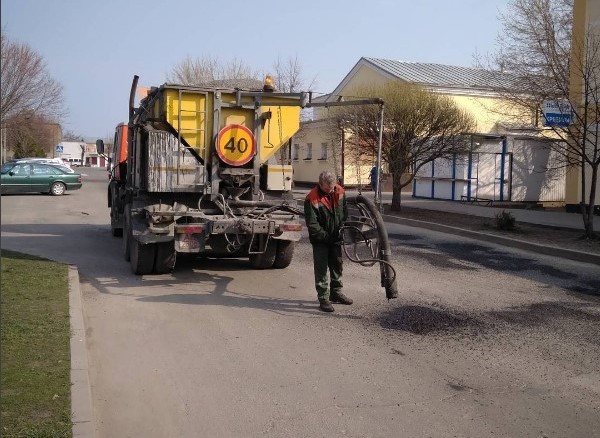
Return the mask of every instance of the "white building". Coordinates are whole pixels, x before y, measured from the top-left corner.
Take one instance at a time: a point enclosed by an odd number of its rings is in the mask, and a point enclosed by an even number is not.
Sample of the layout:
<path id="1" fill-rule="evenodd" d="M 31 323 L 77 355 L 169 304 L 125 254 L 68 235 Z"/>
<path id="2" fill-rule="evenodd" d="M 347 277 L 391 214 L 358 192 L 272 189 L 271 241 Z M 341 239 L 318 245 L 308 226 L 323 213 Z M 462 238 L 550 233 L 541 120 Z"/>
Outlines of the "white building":
<path id="1" fill-rule="evenodd" d="M 80 166 L 85 163 L 86 153 L 86 143 L 82 141 L 63 141 L 57 145 L 55 149 L 56 157 L 62 158 L 63 160 L 67 162 L 71 165 Z"/>

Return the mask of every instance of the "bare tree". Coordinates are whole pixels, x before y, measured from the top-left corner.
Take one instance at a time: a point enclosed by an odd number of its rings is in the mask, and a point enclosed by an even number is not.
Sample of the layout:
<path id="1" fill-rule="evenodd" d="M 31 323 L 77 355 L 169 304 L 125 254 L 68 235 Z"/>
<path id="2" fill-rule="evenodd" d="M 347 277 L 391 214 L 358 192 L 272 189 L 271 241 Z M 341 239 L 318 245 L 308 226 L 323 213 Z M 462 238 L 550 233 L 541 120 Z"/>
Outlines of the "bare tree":
<path id="1" fill-rule="evenodd" d="M 217 57 L 207 56 L 193 58 L 189 56 L 175 66 L 167 76 L 167 81 L 184 85 L 204 85 L 209 84 L 215 81 L 232 80 L 239 80 L 258 79 L 258 74 L 252 68 L 246 65 L 240 60 L 235 58 L 225 63 L 221 62 Z"/>
<path id="2" fill-rule="evenodd" d="M 1 75 L 0 88 L 1 92 L 0 105 L 1 120 L 3 124 L 13 117 L 25 112 L 42 116 L 46 118 L 57 120 L 64 114 L 63 101 L 63 87 L 49 75 L 43 58 L 28 45 L 10 41 L 3 31 L 0 35 L 1 61 L 0 67 Z"/>
<path id="3" fill-rule="evenodd" d="M 473 118 L 466 112 L 458 108 L 454 101 L 449 97 L 431 93 L 418 86 L 401 82 L 391 82 L 382 86 L 360 89 L 354 93 L 359 96 L 383 98 L 385 105 L 385 119 L 382 137 L 382 160 L 388 164 L 393 181 L 392 210 L 401 210 L 401 189 L 412 182 L 415 173 L 424 165 L 438 158 L 449 156 L 454 153 L 467 153 L 471 145 L 466 141 L 465 134 L 473 131 L 475 124 Z M 378 109 L 372 105 L 341 107 L 337 112 L 336 123 L 341 123 L 350 129 L 353 134 L 355 147 L 359 150 L 358 156 L 372 156 L 376 151 L 379 135 Z"/>
<path id="4" fill-rule="evenodd" d="M 274 78 L 276 87 L 278 91 L 287 92 L 309 91 L 313 88 L 316 82 L 316 77 L 309 81 L 307 81 L 304 76 L 302 64 L 296 56 L 285 59 L 278 58 L 273 67 L 275 74 Z"/>
<path id="5" fill-rule="evenodd" d="M 2 31 L 0 37 L 0 50 L 1 54 L 0 71 L 0 118 L 4 143 L 1 148 L 3 161 L 12 149 L 12 156 L 28 156 L 49 155 L 53 147 L 52 141 L 57 141 L 61 130 L 58 121 L 65 113 L 63 103 L 63 87 L 49 75 L 43 58 L 29 46 L 11 41 Z"/>
<path id="6" fill-rule="evenodd" d="M 553 124 L 541 117 L 535 118 L 552 126 L 541 128 L 532 125 L 528 128 L 539 128 L 542 134 L 551 133 L 561 141 L 549 143 L 562 159 L 562 164 L 581 173 L 581 196 L 580 203 L 585 233 L 588 238 L 594 237 L 593 218 L 600 161 L 600 146 L 598 142 L 598 126 L 600 119 L 600 39 L 597 28 L 588 27 L 587 32 L 573 32 L 573 0 L 512 0 L 508 3 L 507 12 L 501 15 L 502 30 L 498 39 L 498 52 L 478 63 L 487 69 L 495 87 L 509 107 L 522 109 L 520 114 L 539 115 L 543 101 L 554 101 L 567 108 L 564 116 L 572 116 L 570 124 L 562 126 Z M 510 73 L 513 79 L 510 84 L 496 79 L 498 70 Z M 591 170 L 589 193 L 587 187 L 587 170 Z M 578 84 L 572 89 L 571 84 Z"/>
<path id="7" fill-rule="evenodd" d="M 84 137 L 80 134 L 73 131 L 66 129 L 68 130 L 65 130 L 62 136 L 62 140 L 69 141 L 82 141 Z"/>

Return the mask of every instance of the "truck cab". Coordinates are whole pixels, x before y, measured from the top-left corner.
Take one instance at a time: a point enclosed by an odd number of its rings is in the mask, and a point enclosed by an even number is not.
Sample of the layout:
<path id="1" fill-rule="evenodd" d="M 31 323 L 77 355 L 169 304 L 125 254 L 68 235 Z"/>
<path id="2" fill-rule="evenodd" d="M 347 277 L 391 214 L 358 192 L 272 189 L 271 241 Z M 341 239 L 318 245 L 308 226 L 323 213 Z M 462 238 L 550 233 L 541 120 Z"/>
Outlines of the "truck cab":
<path id="1" fill-rule="evenodd" d="M 107 191 L 107 203 L 109 208 L 111 208 L 111 231 L 114 236 L 121 236 L 123 232 L 123 217 L 122 198 L 125 193 L 125 183 L 127 171 L 127 165 L 128 145 L 127 141 L 128 131 L 128 125 L 125 123 L 121 123 L 116 126 L 112 151 L 108 157 L 108 175 L 109 183 Z M 105 148 L 103 140 L 99 139 L 96 144 L 98 154 L 105 154 Z"/>

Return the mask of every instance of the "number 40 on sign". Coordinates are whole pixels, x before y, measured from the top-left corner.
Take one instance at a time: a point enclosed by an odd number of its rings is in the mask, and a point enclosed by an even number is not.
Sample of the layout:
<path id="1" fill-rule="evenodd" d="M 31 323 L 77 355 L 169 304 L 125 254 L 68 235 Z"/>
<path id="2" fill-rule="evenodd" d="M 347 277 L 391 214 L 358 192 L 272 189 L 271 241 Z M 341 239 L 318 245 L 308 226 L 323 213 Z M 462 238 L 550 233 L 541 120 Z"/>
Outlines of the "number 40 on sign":
<path id="1" fill-rule="evenodd" d="M 251 130 L 242 125 L 233 124 L 226 126 L 220 130 L 217 140 L 217 153 L 220 159 L 227 164 L 234 166 L 240 166 L 246 164 L 252 159 L 256 152 L 256 144 L 255 137 Z"/>

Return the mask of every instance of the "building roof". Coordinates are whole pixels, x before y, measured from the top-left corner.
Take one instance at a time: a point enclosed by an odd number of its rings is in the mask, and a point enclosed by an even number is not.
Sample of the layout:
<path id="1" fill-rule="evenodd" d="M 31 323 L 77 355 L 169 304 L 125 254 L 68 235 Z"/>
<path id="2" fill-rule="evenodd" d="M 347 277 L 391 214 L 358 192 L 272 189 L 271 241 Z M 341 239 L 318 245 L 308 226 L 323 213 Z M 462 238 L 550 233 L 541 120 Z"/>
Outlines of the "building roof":
<path id="1" fill-rule="evenodd" d="M 413 83 L 425 85 L 436 86 L 487 88 L 491 88 L 493 79 L 492 75 L 486 70 L 468 67 L 429 63 L 397 61 L 386 59 L 365 57 L 364 60 L 402 80 Z"/>
<path id="2" fill-rule="evenodd" d="M 489 92 L 502 87 L 506 87 L 511 77 L 506 74 L 471 67 L 455 66 L 431 63 L 411 62 L 369 57 L 362 57 L 329 97 L 333 99 L 358 71 L 363 66 L 379 71 L 384 76 L 431 88 L 443 88 L 459 90 L 468 90 Z"/>

